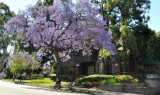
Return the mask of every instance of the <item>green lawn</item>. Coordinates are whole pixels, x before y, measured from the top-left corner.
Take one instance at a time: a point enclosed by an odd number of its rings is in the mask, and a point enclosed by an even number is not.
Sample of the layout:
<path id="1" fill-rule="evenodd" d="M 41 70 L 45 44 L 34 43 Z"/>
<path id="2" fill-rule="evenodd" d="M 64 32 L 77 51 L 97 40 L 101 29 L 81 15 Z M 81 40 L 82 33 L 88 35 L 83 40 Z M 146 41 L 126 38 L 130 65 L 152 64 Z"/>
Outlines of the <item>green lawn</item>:
<path id="1" fill-rule="evenodd" d="M 54 82 L 49 78 L 45 78 L 43 79 L 38 79 L 28 80 L 24 80 L 24 81 L 37 83 L 50 84 L 56 83 Z"/>
<path id="2" fill-rule="evenodd" d="M 7 81 L 19 83 L 26 84 L 36 85 L 48 87 L 54 86 L 56 82 L 51 80 L 50 78 L 43 78 L 45 79 L 40 79 L 26 80 L 22 80 L 22 82 L 19 81 L 21 80 L 16 80 L 14 81 L 10 79 L 3 79 Z M 65 86 L 67 86 L 67 82 L 62 81 L 61 83 L 62 87 Z"/>
<path id="3" fill-rule="evenodd" d="M 51 80 L 50 78 L 43 78 L 45 79 L 40 79 L 26 80 L 22 80 L 20 83 L 20 80 L 16 80 L 14 81 L 10 79 L 3 79 L 3 80 L 17 83 L 30 85 L 34 86 L 49 87 L 53 87 L 54 86 L 56 82 Z M 95 91 L 87 89 L 83 89 L 75 88 L 75 91 L 79 92 L 90 93 L 95 93 L 98 91 Z M 63 90 L 68 89 L 67 86 L 67 82 L 62 81 L 61 84 L 61 85 L 63 88 L 61 89 L 65 89 Z M 76 82 L 72 83 L 75 84 L 75 83 Z"/>

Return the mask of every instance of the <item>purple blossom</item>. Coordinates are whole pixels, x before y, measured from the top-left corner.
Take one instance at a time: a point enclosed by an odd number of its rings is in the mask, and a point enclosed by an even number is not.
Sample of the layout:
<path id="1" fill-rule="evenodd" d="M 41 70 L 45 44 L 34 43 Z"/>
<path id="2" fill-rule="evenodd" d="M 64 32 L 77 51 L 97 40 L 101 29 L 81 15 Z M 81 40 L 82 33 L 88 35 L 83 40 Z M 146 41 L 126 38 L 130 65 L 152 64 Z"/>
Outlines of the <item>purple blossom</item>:
<path id="1" fill-rule="evenodd" d="M 79 3 L 75 4 L 72 3 L 68 0 L 62 1 L 64 0 L 55 0 L 52 6 L 47 6 L 42 5 L 38 6 L 31 6 L 25 11 L 21 11 L 18 16 L 11 18 L 12 19 L 6 23 L 8 24 L 4 27 L 9 31 L 15 32 L 19 32 L 23 35 L 16 35 L 21 39 L 22 43 L 25 43 L 25 47 L 27 47 L 29 41 L 32 41 L 34 47 L 38 48 L 42 48 L 45 50 L 49 50 L 55 52 L 53 53 L 58 52 L 58 56 L 62 61 L 69 60 L 70 56 L 66 54 L 65 57 L 60 54 L 64 51 L 67 51 L 75 49 L 82 49 L 83 51 L 83 55 L 91 55 L 91 47 L 98 50 L 103 47 L 104 47 L 114 55 L 115 49 L 114 45 L 115 44 L 111 43 L 111 37 L 110 32 L 106 32 L 104 25 L 106 25 L 105 21 L 102 20 L 100 16 L 98 16 L 99 12 L 99 10 L 96 4 L 91 3 L 86 0 L 80 0 Z M 37 56 L 41 57 L 46 54 L 42 51 L 38 52 Z M 57 55 L 53 54 L 52 58 L 53 57 L 55 61 L 57 61 L 56 57 Z"/>

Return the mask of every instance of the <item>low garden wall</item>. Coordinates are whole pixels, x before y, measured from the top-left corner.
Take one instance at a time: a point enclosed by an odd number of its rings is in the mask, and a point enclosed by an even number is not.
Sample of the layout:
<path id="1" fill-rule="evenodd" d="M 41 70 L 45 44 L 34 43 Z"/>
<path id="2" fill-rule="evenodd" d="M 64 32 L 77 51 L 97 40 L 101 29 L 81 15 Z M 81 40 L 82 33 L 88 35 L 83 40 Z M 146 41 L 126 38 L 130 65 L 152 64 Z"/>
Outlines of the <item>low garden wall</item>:
<path id="1" fill-rule="evenodd" d="M 132 93 L 138 94 L 149 95 L 160 95 L 160 88 L 158 87 L 148 87 L 144 85 L 146 84 L 142 83 L 134 83 L 136 84 L 131 84 L 117 85 L 100 85 L 100 89 L 102 90 L 115 92 L 119 92 Z"/>
<path id="2" fill-rule="evenodd" d="M 118 92 L 122 92 L 124 87 L 124 85 L 100 85 L 100 89 L 102 90 L 109 91 Z"/>
<path id="3" fill-rule="evenodd" d="M 159 78 L 155 79 L 151 79 L 153 78 L 149 79 L 146 79 L 145 82 L 149 88 L 150 87 L 160 88 L 160 79 Z"/>
<path id="4" fill-rule="evenodd" d="M 100 87 L 101 90 L 103 90 L 117 92 L 133 93 L 147 95 L 160 95 L 160 80 L 146 80 L 146 83 L 138 83 L 138 79 L 133 78 L 132 76 L 126 75 L 89 75 L 91 76 L 86 76 L 81 78 L 76 81 L 84 87 Z"/>

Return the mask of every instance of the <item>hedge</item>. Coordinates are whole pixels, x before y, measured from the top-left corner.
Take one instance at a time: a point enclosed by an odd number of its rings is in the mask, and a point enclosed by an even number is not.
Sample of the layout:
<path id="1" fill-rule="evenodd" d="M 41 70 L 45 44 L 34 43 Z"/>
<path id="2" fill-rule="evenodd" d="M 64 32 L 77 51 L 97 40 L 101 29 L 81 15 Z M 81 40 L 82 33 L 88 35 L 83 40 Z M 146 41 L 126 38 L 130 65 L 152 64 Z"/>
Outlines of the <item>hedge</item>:
<path id="1" fill-rule="evenodd" d="M 85 87 L 89 87 L 96 86 L 102 84 L 116 84 L 131 83 L 137 83 L 138 81 L 138 79 L 134 79 L 132 76 L 126 75 L 115 75 L 117 76 L 113 75 L 89 75 L 91 76 L 86 76 L 78 79 L 77 82 L 81 84 Z"/>

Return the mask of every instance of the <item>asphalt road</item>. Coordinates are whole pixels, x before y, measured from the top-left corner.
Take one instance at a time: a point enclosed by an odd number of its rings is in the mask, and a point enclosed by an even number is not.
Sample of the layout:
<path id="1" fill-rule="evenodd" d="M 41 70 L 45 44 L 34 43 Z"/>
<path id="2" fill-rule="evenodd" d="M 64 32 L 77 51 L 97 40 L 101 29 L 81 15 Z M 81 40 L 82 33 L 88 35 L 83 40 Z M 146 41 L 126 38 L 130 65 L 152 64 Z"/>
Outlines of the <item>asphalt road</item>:
<path id="1" fill-rule="evenodd" d="M 26 85 L 18 84 L 13 83 L 0 80 L 0 95 L 90 95 L 88 94 L 84 94 L 76 93 L 66 92 L 51 90 L 53 89 L 39 87 L 31 86 Z"/>

